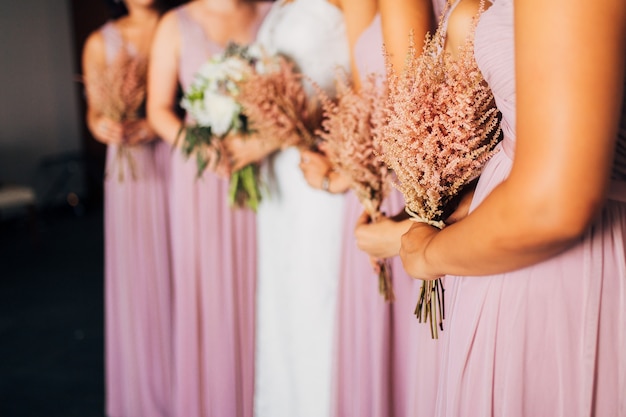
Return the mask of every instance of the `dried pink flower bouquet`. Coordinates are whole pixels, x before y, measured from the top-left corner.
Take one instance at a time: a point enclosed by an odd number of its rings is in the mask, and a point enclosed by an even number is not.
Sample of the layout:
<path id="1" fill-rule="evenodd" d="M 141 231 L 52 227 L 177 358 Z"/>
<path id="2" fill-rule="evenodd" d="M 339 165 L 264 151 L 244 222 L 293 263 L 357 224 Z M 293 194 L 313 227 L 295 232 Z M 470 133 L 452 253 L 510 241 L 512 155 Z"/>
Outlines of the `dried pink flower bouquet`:
<path id="1" fill-rule="evenodd" d="M 141 117 L 146 94 L 147 60 L 143 57 L 130 54 L 126 48 L 121 48 L 111 63 L 83 79 L 90 104 L 107 117 L 116 122 L 123 122 L 135 120 Z M 115 164 L 118 168 L 118 181 L 124 181 L 124 164 L 122 160 L 126 159 L 133 179 L 136 177 L 134 160 L 129 146 L 122 144 L 117 147 Z"/>
<path id="2" fill-rule="evenodd" d="M 404 72 L 398 76 L 388 62 L 388 98 L 384 110 L 386 117 L 376 136 L 380 139 L 384 160 L 394 172 L 397 178 L 395 185 L 404 195 L 407 212 L 415 219 L 443 229 L 448 207 L 462 191 L 466 185 L 479 176 L 484 164 L 495 153 L 494 148 L 501 138 L 500 121 L 501 116 L 495 105 L 495 100 L 477 65 L 474 56 L 474 33 L 478 18 L 483 9 L 482 3 L 465 43 L 454 58 L 444 49 L 446 34 L 444 25 L 440 24 L 434 36 L 427 36 L 422 54 L 418 56 L 412 45 Z M 434 281 L 424 281 L 416 310 L 417 319 L 430 323 L 433 338 L 437 338 L 437 327 L 443 330 L 443 284 L 439 279 Z"/>
<path id="3" fill-rule="evenodd" d="M 315 146 L 316 140 L 314 132 L 320 121 L 320 116 L 317 104 L 308 98 L 303 85 L 303 77 L 297 71 L 294 64 L 285 57 L 280 55 L 275 57 L 271 67 L 262 72 L 258 72 L 240 82 L 237 100 L 247 116 L 250 129 L 261 133 L 266 141 L 277 141 L 280 148 L 285 148 L 289 146 L 300 146 L 311 148 Z"/>
<path id="4" fill-rule="evenodd" d="M 349 180 L 350 187 L 361 203 L 373 222 L 378 221 L 381 216 L 380 209 L 382 201 L 388 193 L 390 184 L 389 171 L 385 163 L 380 157 L 381 151 L 374 142 L 372 132 L 376 117 L 376 112 L 383 98 L 383 90 L 376 82 L 376 76 L 371 74 L 358 92 L 352 87 L 345 72 L 338 70 L 336 80 L 336 94 L 333 100 L 318 87 L 317 92 L 323 113 L 322 128 L 317 133 L 324 142 L 324 149 L 334 168 Z M 393 301 L 394 297 L 391 281 L 391 269 L 387 260 L 379 260 L 377 267 L 379 275 L 379 291 L 386 301 Z"/>

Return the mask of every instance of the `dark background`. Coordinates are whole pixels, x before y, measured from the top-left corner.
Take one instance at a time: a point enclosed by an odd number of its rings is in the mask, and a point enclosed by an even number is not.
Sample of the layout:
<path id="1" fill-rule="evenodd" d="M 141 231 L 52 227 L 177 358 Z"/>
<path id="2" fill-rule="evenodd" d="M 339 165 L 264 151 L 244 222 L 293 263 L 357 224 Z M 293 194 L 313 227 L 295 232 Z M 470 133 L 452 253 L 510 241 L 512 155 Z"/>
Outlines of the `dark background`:
<path id="1" fill-rule="evenodd" d="M 32 211 L 23 206 L 0 211 L 0 417 L 104 417 L 103 234 L 102 185 L 106 147 L 93 139 L 85 124 L 85 104 L 80 76 L 82 47 L 87 36 L 114 15 L 113 2 L 100 0 L 2 0 L 0 4 L 0 132 L 0 188 L 10 185 L 21 185 L 33 188 L 38 198 Z"/>

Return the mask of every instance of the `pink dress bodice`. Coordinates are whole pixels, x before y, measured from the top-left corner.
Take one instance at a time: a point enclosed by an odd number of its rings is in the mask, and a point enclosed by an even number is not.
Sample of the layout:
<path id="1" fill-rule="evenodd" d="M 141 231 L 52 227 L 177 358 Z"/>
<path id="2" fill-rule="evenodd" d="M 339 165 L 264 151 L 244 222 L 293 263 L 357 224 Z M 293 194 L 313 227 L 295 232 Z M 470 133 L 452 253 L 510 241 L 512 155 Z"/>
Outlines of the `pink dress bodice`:
<path id="1" fill-rule="evenodd" d="M 514 53 L 514 43 L 513 32 L 509 30 L 513 23 L 513 0 L 499 0 L 483 13 L 476 30 L 475 39 L 475 57 L 483 76 L 492 90 L 498 108 L 502 114 L 502 127 L 506 142 L 512 145 L 515 140 L 516 121 L 515 112 L 516 95 L 515 88 Z"/>

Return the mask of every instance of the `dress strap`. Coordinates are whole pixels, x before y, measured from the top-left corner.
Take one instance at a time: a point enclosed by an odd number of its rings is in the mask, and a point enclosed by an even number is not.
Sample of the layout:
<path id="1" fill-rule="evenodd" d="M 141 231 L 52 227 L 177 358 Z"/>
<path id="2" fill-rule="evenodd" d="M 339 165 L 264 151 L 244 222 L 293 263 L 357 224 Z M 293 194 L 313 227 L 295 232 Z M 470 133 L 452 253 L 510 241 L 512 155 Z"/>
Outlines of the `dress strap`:
<path id="1" fill-rule="evenodd" d="M 124 45 L 124 41 L 121 33 L 114 23 L 115 22 L 109 21 L 102 27 L 100 31 L 104 40 L 105 46 L 105 54 L 107 63 L 111 63 L 116 55 Z"/>

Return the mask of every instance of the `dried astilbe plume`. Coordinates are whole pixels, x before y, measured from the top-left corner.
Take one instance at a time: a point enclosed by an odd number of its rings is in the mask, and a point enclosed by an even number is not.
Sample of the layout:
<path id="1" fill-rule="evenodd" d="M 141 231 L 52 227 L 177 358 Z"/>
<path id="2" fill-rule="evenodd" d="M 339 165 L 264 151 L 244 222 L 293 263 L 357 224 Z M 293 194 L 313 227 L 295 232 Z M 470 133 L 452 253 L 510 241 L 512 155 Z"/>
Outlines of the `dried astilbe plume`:
<path id="1" fill-rule="evenodd" d="M 266 72 L 254 74 L 242 80 L 239 85 L 240 90 L 237 99 L 248 119 L 249 128 L 254 131 L 261 132 L 265 140 L 272 141 L 278 141 L 281 148 L 285 148 L 289 146 L 298 146 L 313 148 L 316 142 L 314 132 L 320 121 L 320 113 L 316 104 L 309 99 L 304 89 L 302 76 L 296 71 L 294 63 L 282 56 L 277 56 L 275 65 Z"/>
<path id="2" fill-rule="evenodd" d="M 103 115 L 117 122 L 124 122 L 136 120 L 140 118 L 146 94 L 147 58 L 130 54 L 126 48 L 122 47 L 110 64 L 92 73 L 83 79 L 90 104 L 96 108 Z M 124 177 L 123 160 L 127 159 L 132 178 L 136 178 L 133 158 L 130 147 L 122 144 L 117 147 L 116 164 L 118 168 L 118 180 L 123 181 Z"/>
<path id="3" fill-rule="evenodd" d="M 383 97 L 383 90 L 376 82 L 376 76 L 373 74 L 368 77 L 359 92 L 353 88 L 345 71 L 339 69 L 336 78 L 336 94 L 333 100 L 320 88 L 316 87 L 323 114 L 322 129 L 316 132 L 324 142 L 326 153 L 335 169 L 349 180 L 351 188 L 374 223 L 381 218 L 380 209 L 383 199 L 387 196 L 390 184 L 389 171 L 385 163 L 380 157 L 381 152 L 373 140 L 372 132 L 375 112 Z M 378 262 L 379 276 L 379 291 L 387 301 L 393 301 L 394 297 L 391 281 L 390 265 L 384 259 Z"/>
<path id="4" fill-rule="evenodd" d="M 501 116 L 495 105 L 493 94 L 484 80 L 473 55 L 475 26 L 483 6 L 481 1 L 481 6 L 465 43 L 455 58 L 444 50 L 445 32 L 441 24 L 433 37 L 427 36 L 422 54 L 417 56 L 414 46 L 411 47 L 403 74 L 395 74 L 388 60 L 388 98 L 385 106 L 386 122 L 380 126 L 376 136 L 381 142 L 384 160 L 394 172 L 397 178 L 395 185 L 404 195 L 407 211 L 414 220 L 422 221 L 443 229 L 448 206 L 465 186 L 478 176 L 487 160 L 494 154 L 494 147 L 501 138 L 500 121 Z M 443 330 L 443 290 L 440 280 L 424 282 L 416 311 L 419 320 L 430 321 L 433 338 L 437 338 L 437 323 Z M 438 307 L 441 317 L 435 318 Z"/>

